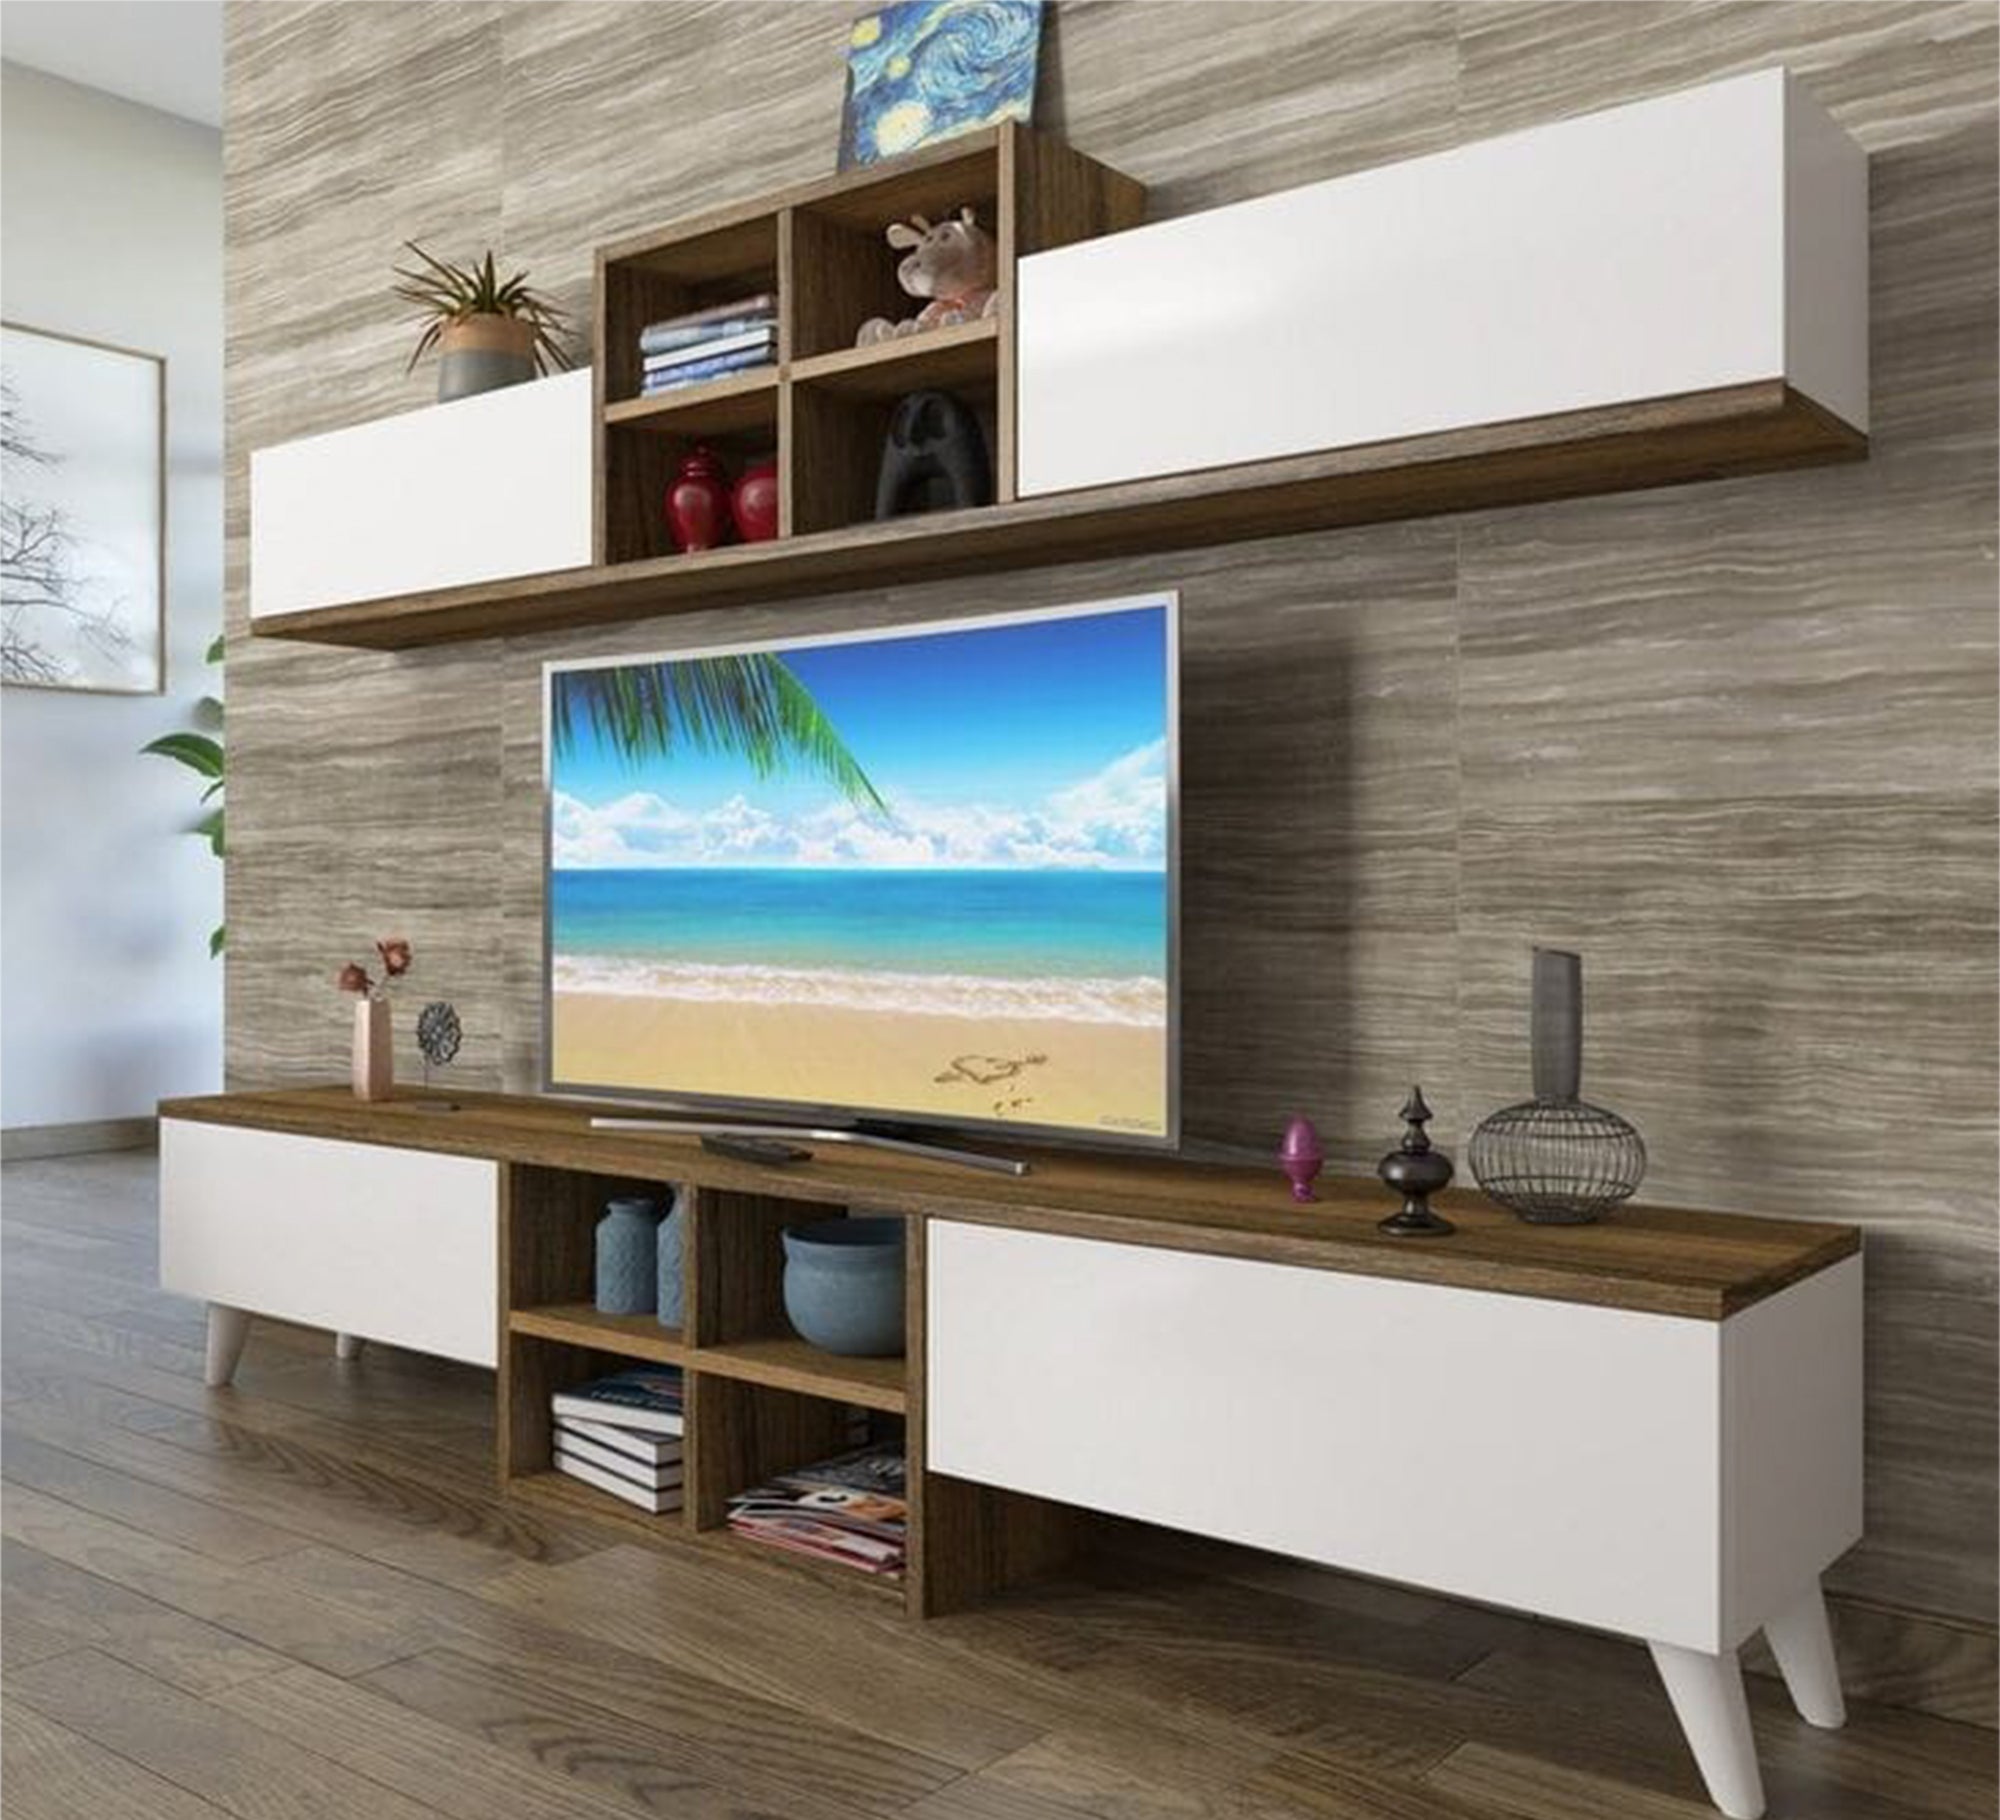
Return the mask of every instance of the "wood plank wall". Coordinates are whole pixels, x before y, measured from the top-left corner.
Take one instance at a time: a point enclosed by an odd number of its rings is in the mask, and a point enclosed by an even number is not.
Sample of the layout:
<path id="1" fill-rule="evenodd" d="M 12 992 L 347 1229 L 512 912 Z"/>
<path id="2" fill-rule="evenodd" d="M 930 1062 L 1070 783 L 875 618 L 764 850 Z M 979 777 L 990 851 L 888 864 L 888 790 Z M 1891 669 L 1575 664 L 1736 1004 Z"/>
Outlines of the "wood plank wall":
<path id="1" fill-rule="evenodd" d="M 466 1018 L 465 1083 L 532 1087 L 538 1036 L 538 670 L 543 659 L 1181 588 L 1186 620 L 1186 1102 L 1193 1136 L 1260 1147 L 1305 1109 L 1357 1164 L 1385 1148 L 1404 1085 L 1420 1077 L 1450 1142 L 1526 1087 L 1526 955 L 1534 941 L 1577 946 L 1588 961 L 1587 1088 L 1644 1128 L 1661 1200 L 1860 1221 L 1869 1229 L 1870 1536 L 1837 1583 L 1865 1600 L 1989 1622 L 1994 1607 L 1996 906 L 1996 26 L 1990 4 L 1235 4 L 1062 3 L 1049 26 L 1041 120 L 1151 186 L 1158 213 L 1177 213 L 1784 61 L 1873 154 L 1874 458 L 1865 466 L 1229 548 L 644 624 L 602 635 L 378 655 L 244 641 L 249 449 L 426 403 L 432 372 L 402 373 L 410 333 L 386 287 L 403 236 L 458 254 L 496 244 L 584 316 L 592 246 L 681 214 L 831 170 L 843 76 L 840 8 L 717 4 L 232 4 L 228 22 L 229 1076 L 239 1086 L 313 1081 L 343 1067 L 348 1015 L 331 973 L 390 928 L 415 939 L 411 997 L 450 996 Z"/>

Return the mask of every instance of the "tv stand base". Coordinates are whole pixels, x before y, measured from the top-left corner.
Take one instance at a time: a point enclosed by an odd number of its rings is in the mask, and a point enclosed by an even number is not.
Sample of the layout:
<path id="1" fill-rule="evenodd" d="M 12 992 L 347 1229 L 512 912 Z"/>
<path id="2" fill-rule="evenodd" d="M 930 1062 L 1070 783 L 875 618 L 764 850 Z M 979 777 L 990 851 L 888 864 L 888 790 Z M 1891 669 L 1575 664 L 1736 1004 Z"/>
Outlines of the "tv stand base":
<path id="1" fill-rule="evenodd" d="M 863 1134 L 760 1133 L 821 1149 L 821 1164 L 777 1169 L 709 1157 L 686 1125 L 615 1118 L 591 1130 L 592 1107 L 465 1093 L 458 1118 L 411 1117 L 413 1095 L 362 1105 L 345 1086 L 168 1103 L 161 1124 L 162 1282 L 209 1304 L 208 1380 L 226 1384 L 254 1313 L 371 1339 L 499 1370 L 496 1466 L 507 1495 L 618 1524 L 650 1543 L 704 1535 L 724 1552 L 730 1499 L 751 1484 L 849 1444 L 853 1406 L 902 1417 L 913 1496 L 902 1582 L 836 1574 L 853 1591 L 925 1617 L 964 1609 L 1055 1567 L 1077 1542 L 1082 1513 L 1105 1512 L 1646 1642 L 1711 1799 L 1734 1820 L 1764 1812 L 1738 1652 L 1761 1629 L 1803 1718 L 1829 1728 L 1845 1715 L 1818 1578 L 1861 1534 L 1862 1262 L 1853 1228 L 1646 1209 L 1627 1212 L 1567 1253 L 1468 1197 L 1450 1207 L 1459 1236 L 1416 1251 L 1377 1235 L 1378 1185 L 1323 1179 L 1319 1206 L 1300 1210 L 1271 1169 L 1038 1157 L 1035 1184 L 825 1154 Z M 623 1359 L 680 1365 L 694 1379 L 687 1505 L 675 1518 L 640 1517 L 554 1471 L 550 1395 Z M 783 1228 L 859 1206 L 907 1219 L 908 1354 L 901 1362 L 845 1359 L 799 1342 L 783 1317 Z M 665 1186 L 683 1197 L 685 1320 L 678 1332 L 593 1308 L 594 1227 L 607 1197 Z M 1301 1384 L 1313 1387 L 1311 1425 L 1296 1420 Z M 1189 1434 L 1202 1435 L 1203 1471 L 1188 1471 Z M 929 1145 L 947 1162 L 1010 1166 Z M 1421 1418 L 1383 1422 L 1385 1398 Z"/>

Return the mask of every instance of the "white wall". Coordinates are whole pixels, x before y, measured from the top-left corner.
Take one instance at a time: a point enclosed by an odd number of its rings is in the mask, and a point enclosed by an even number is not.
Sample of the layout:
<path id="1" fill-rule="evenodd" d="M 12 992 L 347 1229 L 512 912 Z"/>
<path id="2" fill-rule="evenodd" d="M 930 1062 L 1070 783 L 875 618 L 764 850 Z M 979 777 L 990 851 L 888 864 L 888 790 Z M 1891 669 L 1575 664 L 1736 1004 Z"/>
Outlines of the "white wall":
<path id="1" fill-rule="evenodd" d="M 0 314 L 10 321 L 153 351 L 166 356 L 168 460 L 167 694 L 118 698 L 10 688 L 0 692 L 0 1125 L 10 1129 L 144 1116 L 162 1094 L 208 1091 L 220 1085 L 222 970 L 207 954 L 207 933 L 221 917 L 221 865 L 187 832 L 201 784 L 190 771 L 138 751 L 154 735 L 188 724 L 193 703 L 219 681 L 201 658 L 222 623 L 222 170 L 220 133 L 12 64 L 0 64 Z"/>

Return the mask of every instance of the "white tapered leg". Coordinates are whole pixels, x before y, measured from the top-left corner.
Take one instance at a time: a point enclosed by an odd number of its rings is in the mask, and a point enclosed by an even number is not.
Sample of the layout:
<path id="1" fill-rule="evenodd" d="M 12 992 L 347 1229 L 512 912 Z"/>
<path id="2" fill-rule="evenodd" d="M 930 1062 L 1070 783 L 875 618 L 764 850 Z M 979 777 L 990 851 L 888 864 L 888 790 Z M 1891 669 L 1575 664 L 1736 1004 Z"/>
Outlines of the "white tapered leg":
<path id="1" fill-rule="evenodd" d="M 1817 1578 L 1805 1592 L 1765 1625 L 1765 1634 L 1799 1716 L 1818 1728 L 1837 1729 L 1845 1723 L 1846 1713 L 1825 1603 Z"/>
<path id="2" fill-rule="evenodd" d="M 1732 1820 L 1758 1820 L 1766 1808 L 1739 1662 L 1735 1651 L 1712 1655 L 1656 1641 L 1648 1646 L 1714 1806 Z"/>
<path id="3" fill-rule="evenodd" d="M 207 1314 L 205 1382 L 208 1387 L 223 1387 L 231 1383 L 249 1331 L 250 1317 L 244 1310 L 210 1303 Z"/>
<path id="4" fill-rule="evenodd" d="M 355 1334 L 337 1333 L 335 1337 L 336 1358 L 344 1363 L 360 1358 L 365 1341 Z"/>

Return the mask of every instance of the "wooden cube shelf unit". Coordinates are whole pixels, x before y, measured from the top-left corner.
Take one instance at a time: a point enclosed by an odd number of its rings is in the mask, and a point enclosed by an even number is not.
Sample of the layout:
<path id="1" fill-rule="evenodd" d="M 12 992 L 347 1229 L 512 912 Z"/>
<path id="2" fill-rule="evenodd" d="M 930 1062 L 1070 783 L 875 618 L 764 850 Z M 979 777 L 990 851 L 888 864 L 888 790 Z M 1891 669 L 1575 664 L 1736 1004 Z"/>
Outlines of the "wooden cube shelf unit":
<path id="1" fill-rule="evenodd" d="M 1003 124 L 898 160 L 706 215 L 599 251 L 594 342 L 597 348 L 596 563 L 602 568 L 675 557 L 662 512 L 665 492 L 683 457 L 700 443 L 715 447 L 733 469 L 762 454 L 776 457 L 780 484 L 779 538 L 842 530 L 872 522 L 882 440 L 896 400 L 910 391 L 937 388 L 961 397 L 978 413 L 988 440 L 998 502 L 1014 499 L 1013 343 L 1014 271 L 1021 256 L 1137 224 L 1144 215 L 1144 187 L 1031 129 Z M 900 289 L 886 228 L 918 212 L 935 221 L 969 205 L 996 242 L 999 304 L 994 317 L 857 349 L 855 333 L 869 317 L 903 318 L 922 307 Z M 767 291 L 777 297 L 777 358 L 773 364 L 652 398 L 641 397 L 640 331 L 663 318 Z"/>
<path id="2" fill-rule="evenodd" d="M 505 1326 L 500 1364 L 499 1469 L 507 1493 L 629 1528 L 649 1540 L 692 1540 L 900 1603 L 921 1596 L 921 1500 L 913 1495 L 908 1573 L 876 1577 L 749 1543 L 727 1529 L 728 1499 L 777 1473 L 829 1457 L 853 1445 L 857 1412 L 868 1412 L 876 1427 L 900 1425 L 910 1402 L 905 1358 L 846 1358 L 830 1354 L 795 1336 L 783 1312 L 781 1231 L 787 1224 L 845 1215 L 846 1207 L 687 1184 L 675 1187 L 685 1220 L 684 1273 L 685 1325 L 667 1329 L 655 1317 L 600 1314 L 592 1300 L 594 1222 L 607 1197 L 623 1193 L 659 1195 L 663 1184 L 518 1164 L 509 1173 L 501 1262 Z M 683 1509 L 653 1517 L 553 1469 L 550 1393 L 638 1362 L 677 1365 L 686 1374 Z M 912 1484 L 923 1474 L 920 1457 L 911 1461 Z M 920 1295 L 920 1272 L 912 1272 L 910 1294 Z"/>

